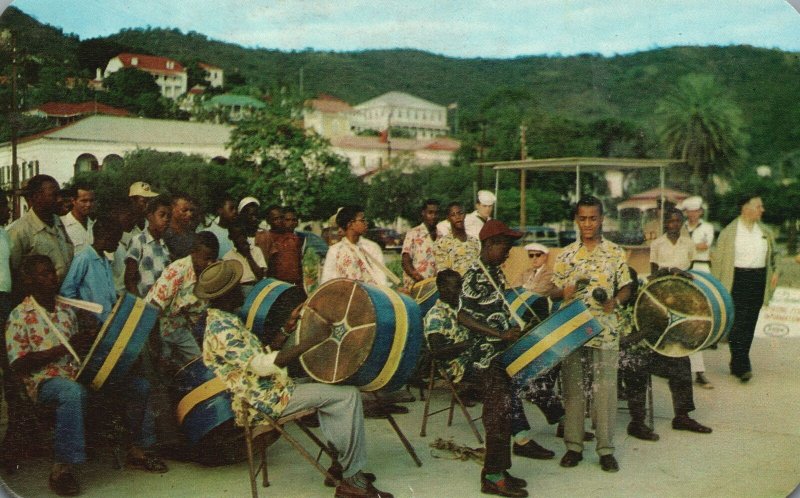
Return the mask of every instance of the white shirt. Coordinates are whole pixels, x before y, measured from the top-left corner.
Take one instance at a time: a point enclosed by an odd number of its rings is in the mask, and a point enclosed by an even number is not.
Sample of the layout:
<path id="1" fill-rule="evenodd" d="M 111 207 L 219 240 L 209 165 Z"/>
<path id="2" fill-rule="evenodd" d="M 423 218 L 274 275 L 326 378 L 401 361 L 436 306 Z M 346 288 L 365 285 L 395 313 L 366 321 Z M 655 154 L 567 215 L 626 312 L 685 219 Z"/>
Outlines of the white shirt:
<path id="1" fill-rule="evenodd" d="M 687 222 L 685 227 L 695 245 L 695 256 L 694 259 L 698 261 L 710 261 L 710 248 L 714 240 L 714 229 L 712 225 L 702 220 L 698 220 L 698 225 L 691 229 Z M 702 243 L 707 244 L 708 248 L 703 251 L 698 250 L 696 246 Z"/>
<path id="2" fill-rule="evenodd" d="M 246 257 L 233 248 L 224 255 L 222 259 L 225 260 L 234 260 L 239 262 L 243 267 L 243 273 L 239 283 L 250 284 L 258 280 L 250 267 Z M 262 268 L 266 268 L 266 263 L 264 259 L 262 251 L 251 243 L 250 249 L 252 258 L 257 265 Z"/>
<path id="3" fill-rule="evenodd" d="M 768 242 L 758 223 L 754 223 L 752 230 L 749 230 L 739 217 L 737 224 L 734 251 L 734 268 L 765 268 L 768 249 Z"/>
<path id="4" fill-rule="evenodd" d="M 656 264 L 660 268 L 676 268 L 682 270 L 688 270 L 690 267 L 695 255 L 695 245 L 691 238 L 682 234 L 674 244 L 669 239 L 666 233 L 653 241 L 650 247 L 650 262 Z"/>
<path id="5" fill-rule="evenodd" d="M 330 247 L 326 256 L 320 279 L 320 284 L 335 278 L 345 278 L 383 286 L 387 286 L 387 276 L 376 263 L 384 264 L 383 253 L 378 244 L 362 236 L 355 245 L 345 237 L 339 242 Z"/>
<path id="6" fill-rule="evenodd" d="M 93 243 L 93 237 L 92 228 L 95 222 L 90 218 L 87 219 L 87 226 L 85 227 L 76 219 L 71 211 L 66 215 L 61 217 L 61 220 L 70 239 L 74 247 L 74 254 L 78 253 Z"/>
<path id="7" fill-rule="evenodd" d="M 485 222 L 478 214 L 477 210 L 466 215 L 464 220 L 465 230 L 468 235 L 480 239 L 479 234 Z"/>

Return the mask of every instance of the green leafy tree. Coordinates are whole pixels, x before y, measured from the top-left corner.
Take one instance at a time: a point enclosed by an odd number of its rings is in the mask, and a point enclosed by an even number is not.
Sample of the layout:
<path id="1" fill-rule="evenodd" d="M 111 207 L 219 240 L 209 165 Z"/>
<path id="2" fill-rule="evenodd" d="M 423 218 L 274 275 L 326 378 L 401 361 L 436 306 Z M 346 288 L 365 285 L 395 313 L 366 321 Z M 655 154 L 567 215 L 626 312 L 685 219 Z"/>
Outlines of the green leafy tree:
<path id="1" fill-rule="evenodd" d="M 675 89 L 659 103 L 655 113 L 662 119 L 659 133 L 662 143 L 670 156 L 686 161 L 691 170 L 691 180 L 690 185 L 694 193 L 701 194 L 707 199 L 711 197 L 713 187 L 711 180 L 714 174 L 727 175 L 746 155 L 745 148 L 748 138 L 744 130 L 744 124 L 741 112 L 737 105 L 723 95 L 712 76 L 692 74 L 681 79 Z"/>
<path id="2" fill-rule="evenodd" d="M 134 68 L 124 68 L 111 74 L 103 81 L 109 92 L 98 94 L 98 99 L 110 105 L 121 107 L 141 116 L 158 118 L 166 116 L 169 112 L 170 106 L 161 95 L 159 88 L 150 74 Z"/>

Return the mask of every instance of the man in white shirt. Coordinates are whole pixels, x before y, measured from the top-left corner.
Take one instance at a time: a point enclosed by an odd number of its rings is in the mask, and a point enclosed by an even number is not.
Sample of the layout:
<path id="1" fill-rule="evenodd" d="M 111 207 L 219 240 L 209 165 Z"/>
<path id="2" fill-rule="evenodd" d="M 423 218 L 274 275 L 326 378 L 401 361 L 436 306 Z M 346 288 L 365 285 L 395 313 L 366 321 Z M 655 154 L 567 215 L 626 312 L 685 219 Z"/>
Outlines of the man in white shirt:
<path id="1" fill-rule="evenodd" d="M 60 218 L 70 239 L 74 247 L 74 254 L 78 253 L 93 243 L 92 227 L 95 221 L 88 217 L 93 211 L 95 200 L 95 195 L 93 190 L 89 187 L 85 185 L 76 185 L 73 189 L 74 194 L 73 197 L 72 209 L 69 213 Z"/>
<path id="2" fill-rule="evenodd" d="M 479 238 L 480 231 L 486 221 L 490 220 L 496 201 L 496 197 L 491 191 L 485 190 L 480 190 L 477 195 L 479 200 L 475 205 L 475 210 L 465 216 L 464 223 L 467 235 L 472 237 Z M 441 236 L 449 234 L 451 230 L 449 221 L 446 219 L 437 224 L 437 233 Z"/>

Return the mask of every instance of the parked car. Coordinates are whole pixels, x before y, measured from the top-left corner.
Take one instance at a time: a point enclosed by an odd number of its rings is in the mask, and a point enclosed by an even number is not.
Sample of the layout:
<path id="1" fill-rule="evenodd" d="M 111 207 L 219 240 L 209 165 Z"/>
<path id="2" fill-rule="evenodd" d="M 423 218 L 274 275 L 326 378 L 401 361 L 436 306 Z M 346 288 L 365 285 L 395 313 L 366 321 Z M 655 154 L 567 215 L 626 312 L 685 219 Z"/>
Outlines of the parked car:
<path id="1" fill-rule="evenodd" d="M 523 230 L 516 226 L 511 229 L 522 231 L 525 235 L 518 241 L 516 245 L 523 246 L 527 244 L 536 242 L 549 247 L 559 247 L 559 239 L 556 230 L 552 228 L 544 226 L 527 225 Z"/>
<path id="2" fill-rule="evenodd" d="M 377 243 L 382 249 L 386 250 L 401 251 L 404 240 L 404 236 L 400 234 L 396 231 L 388 228 L 376 227 L 368 230 L 366 236 L 369 239 Z"/>

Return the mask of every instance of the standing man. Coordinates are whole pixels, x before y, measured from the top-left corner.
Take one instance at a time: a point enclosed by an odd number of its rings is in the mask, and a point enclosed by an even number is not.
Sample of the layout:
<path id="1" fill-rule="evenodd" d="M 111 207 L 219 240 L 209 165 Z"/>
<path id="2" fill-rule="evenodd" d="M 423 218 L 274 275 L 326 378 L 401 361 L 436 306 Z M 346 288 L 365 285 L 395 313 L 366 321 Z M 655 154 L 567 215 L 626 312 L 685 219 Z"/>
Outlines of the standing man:
<path id="1" fill-rule="evenodd" d="M 449 268 L 453 269 L 463 276 L 469 267 L 478 259 L 481 249 L 481 242 L 477 237 L 471 236 L 465 231 L 465 217 L 462 205 L 458 202 L 451 202 L 447 208 L 447 220 L 450 227 L 449 233 L 436 239 L 434 246 L 434 255 L 437 271 Z"/>
<path id="2" fill-rule="evenodd" d="M 135 222 L 135 226 L 128 232 L 123 235 L 122 243 L 125 244 L 129 243 L 130 239 L 143 232 L 145 228 L 146 222 L 147 205 L 151 198 L 156 197 L 158 193 L 153 191 L 150 184 L 142 181 L 138 181 L 130 184 L 128 197 L 134 214 Z"/>
<path id="3" fill-rule="evenodd" d="M 73 257 L 73 247 L 60 219 L 56 214 L 59 208 L 58 201 L 59 184 L 52 176 L 39 174 L 30 178 L 24 192 L 25 197 L 30 209 L 16 221 L 9 226 L 8 231 L 11 242 L 10 265 L 13 272 L 18 272 L 22 260 L 25 256 L 33 254 L 41 254 L 49 257 L 55 268 L 60 282 L 64 279 Z"/>
<path id="4" fill-rule="evenodd" d="M 774 250 L 775 244 L 773 236 L 767 227 L 760 221 L 764 212 L 763 200 L 757 194 L 743 195 L 739 200 L 740 216 L 723 229 L 720 235 L 716 251 L 712 254 L 712 272 L 731 293 L 735 310 L 734 322 L 728 339 L 731 355 L 730 368 L 731 374 L 739 378 L 742 383 L 748 382 L 752 377 L 752 369 L 749 354 L 760 309 L 768 300 L 771 292 L 767 292 L 767 281 L 772 290 L 776 285 L 778 276 L 775 272 Z"/>
<path id="5" fill-rule="evenodd" d="M 472 237 L 479 238 L 480 230 L 485 222 L 491 219 L 492 212 L 496 201 L 496 196 L 491 191 L 485 190 L 481 190 L 477 192 L 478 201 L 475 205 L 475 210 L 465 216 L 465 228 L 467 233 Z M 450 233 L 451 228 L 446 219 L 437 224 L 437 230 L 440 236 Z"/>
<path id="6" fill-rule="evenodd" d="M 92 228 L 95 221 L 88 216 L 93 213 L 95 198 L 94 191 L 89 187 L 81 184 L 75 186 L 73 189 L 74 194 L 71 211 L 60 218 L 70 239 L 74 247 L 74 253 L 77 254 L 91 245 L 93 241 L 93 235 Z"/>
<path id="7" fill-rule="evenodd" d="M 684 226 L 689 236 L 693 242 L 695 251 L 691 269 L 711 274 L 710 261 L 710 249 L 715 237 L 713 225 L 701 219 L 704 213 L 702 197 L 693 196 L 684 200 L 682 205 L 686 219 Z M 710 389 L 714 387 L 704 375 L 705 370 L 703 353 L 699 351 L 690 355 L 691 370 L 695 375 L 695 382 L 703 388 Z"/>
<path id="8" fill-rule="evenodd" d="M 410 230 L 406 235 L 402 249 L 402 265 L 404 272 L 403 278 L 405 287 L 410 289 L 414 283 L 435 276 L 437 272 L 433 246 L 437 238 L 436 226 L 439 216 L 439 201 L 435 199 L 429 199 L 424 202 L 421 211 L 422 223 Z"/>
<path id="9" fill-rule="evenodd" d="M 235 221 L 237 217 L 236 204 L 232 196 L 226 194 L 221 197 L 216 206 L 217 217 L 211 223 L 206 230 L 214 234 L 217 238 L 219 245 L 218 259 L 222 259 L 233 247 L 228 231 L 230 227 Z"/>
<path id="10" fill-rule="evenodd" d="M 601 201 L 593 196 L 585 196 L 578 201 L 575 211 L 575 221 L 579 230 L 579 239 L 563 249 L 555 264 L 553 282 L 556 287 L 555 296 L 569 300 L 575 297 L 582 299 L 596 319 L 603 325 L 604 331 L 563 360 L 562 369 L 565 399 L 565 442 L 567 451 L 559 464 L 563 467 L 575 467 L 582 459 L 586 397 L 583 386 L 584 378 L 583 360 L 592 368 L 592 383 L 594 419 L 596 423 L 597 449 L 602 471 L 617 472 L 619 467 L 614 455 L 613 439 L 617 406 L 617 369 L 619 349 L 619 321 L 615 308 L 630 298 L 631 280 L 626 263 L 624 250 L 602 237 L 603 209 Z M 601 289 L 607 298 L 601 303 L 591 296 L 601 294 Z"/>
<path id="11" fill-rule="evenodd" d="M 267 265 L 267 276 L 296 285 L 299 289 L 303 290 L 303 275 L 302 260 L 303 240 L 294 230 L 299 222 L 295 211 L 292 207 L 278 210 L 282 218 L 279 222 L 271 217 L 267 218 L 275 225 L 270 231 L 271 239 L 271 255 Z"/>
<path id="12" fill-rule="evenodd" d="M 193 201 L 189 195 L 184 193 L 177 193 L 172 198 L 171 214 L 169 226 L 162 236 L 169 250 L 173 260 L 184 258 L 191 252 L 194 241 L 195 233 L 193 225 L 195 218 L 195 206 Z"/>
<path id="13" fill-rule="evenodd" d="M 368 228 L 368 221 L 365 217 L 364 210 L 361 206 L 344 206 L 336 216 L 336 222 L 338 226 L 344 233 L 342 239 L 331 247 L 326 256 L 320 280 L 320 285 L 329 280 L 336 278 L 345 278 L 362 281 L 369 284 L 387 286 L 387 277 L 383 270 L 384 266 L 382 250 L 378 244 L 364 237 Z"/>

